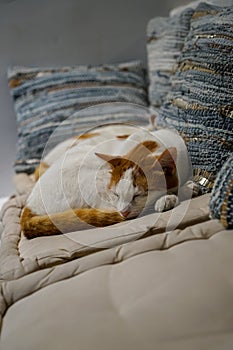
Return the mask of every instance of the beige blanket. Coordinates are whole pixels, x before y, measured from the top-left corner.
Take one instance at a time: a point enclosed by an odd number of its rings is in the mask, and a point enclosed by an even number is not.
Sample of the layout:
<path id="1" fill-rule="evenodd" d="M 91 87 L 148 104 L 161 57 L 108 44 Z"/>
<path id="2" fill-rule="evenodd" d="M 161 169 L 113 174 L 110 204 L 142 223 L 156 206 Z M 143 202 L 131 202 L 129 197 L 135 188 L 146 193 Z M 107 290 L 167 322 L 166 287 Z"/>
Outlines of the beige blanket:
<path id="1" fill-rule="evenodd" d="M 205 195 L 180 204 L 177 208 L 163 214 L 153 214 L 110 227 L 28 240 L 21 233 L 19 223 L 20 213 L 30 188 L 30 179 L 22 176 L 17 187 L 20 194 L 10 200 L 2 210 L 3 232 L 0 260 L 1 283 L 0 308 L 2 327 L 0 342 L 0 348 L 6 350 L 48 349 L 55 350 L 72 348 L 79 349 L 135 349 L 180 349 L 232 349 L 233 339 L 233 230 L 226 231 L 217 220 L 210 220 L 208 207 L 209 195 Z"/>

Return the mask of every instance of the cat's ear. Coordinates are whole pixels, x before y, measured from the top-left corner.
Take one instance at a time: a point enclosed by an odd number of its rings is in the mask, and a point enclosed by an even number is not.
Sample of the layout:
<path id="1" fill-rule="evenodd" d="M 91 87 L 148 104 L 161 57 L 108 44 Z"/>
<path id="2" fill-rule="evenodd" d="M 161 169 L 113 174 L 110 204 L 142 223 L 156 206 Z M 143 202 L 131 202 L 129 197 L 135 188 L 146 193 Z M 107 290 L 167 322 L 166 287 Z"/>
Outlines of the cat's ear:
<path id="1" fill-rule="evenodd" d="M 166 175 L 172 175 L 175 173 L 176 169 L 177 150 L 175 147 L 171 147 L 167 149 L 157 158 L 156 159 L 153 165 L 153 168 L 158 171 L 161 171 L 161 167 L 163 172 Z"/>
<path id="2" fill-rule="evenodd" d="M 95 155 L 100 158 L 109 163 L 111 166 L 116 167 L 118 165 L 120 165 L 122 158 L 119 156 L 115 156 L 99 153 L 96 152 Z"/>

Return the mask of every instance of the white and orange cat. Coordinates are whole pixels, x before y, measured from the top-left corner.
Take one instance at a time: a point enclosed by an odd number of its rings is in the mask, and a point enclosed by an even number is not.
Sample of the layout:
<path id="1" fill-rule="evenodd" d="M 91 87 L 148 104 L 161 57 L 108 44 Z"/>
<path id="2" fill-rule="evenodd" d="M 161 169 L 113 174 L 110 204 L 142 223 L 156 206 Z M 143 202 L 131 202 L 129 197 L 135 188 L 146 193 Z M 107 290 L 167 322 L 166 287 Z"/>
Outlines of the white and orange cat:
<path id="1" fill-rule="evenodd" d="M 156 211 L 168 210 L 178 204 L 177 190 L 188 181 L 191 175 L 191 167 L 184 142 L 176 132 L 169 130 L 162 130 L 151 132 L 125 125 L 110 125 L 95 130 L 78 138 L 72 138 L 61 143 L 45 156 L 34 175 L 37 181 L 28 199 L 21 218 L 21 227 L 26 237 L 31 238 L 43 235 L 50 235 L 74 231 L 87 228 L 91 226 L 98 227 L 110 225 L 134 218 L 138 216 L 153 205 Z"/>

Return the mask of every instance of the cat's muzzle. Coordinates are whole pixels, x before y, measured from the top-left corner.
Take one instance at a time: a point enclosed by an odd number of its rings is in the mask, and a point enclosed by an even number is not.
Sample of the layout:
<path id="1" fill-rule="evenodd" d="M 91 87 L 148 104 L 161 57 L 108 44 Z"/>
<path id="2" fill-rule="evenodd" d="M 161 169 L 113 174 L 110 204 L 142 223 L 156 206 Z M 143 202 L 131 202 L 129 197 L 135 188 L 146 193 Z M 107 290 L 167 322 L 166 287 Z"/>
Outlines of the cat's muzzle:
<path id="1" fill-rule="evenodd" d="M 128 206 L 122 210 L 120 210 L 120 215 L 125 218 L 128 217 L 131 212 L 131 206 L 130 205 Z"/>
<path id="2" fill-rule="evenodd" d="M 125 218 L 129 216 L 130 212 L 131 211 L 123 211 L 125 212 L 120 212 L 120 215 Z"/>

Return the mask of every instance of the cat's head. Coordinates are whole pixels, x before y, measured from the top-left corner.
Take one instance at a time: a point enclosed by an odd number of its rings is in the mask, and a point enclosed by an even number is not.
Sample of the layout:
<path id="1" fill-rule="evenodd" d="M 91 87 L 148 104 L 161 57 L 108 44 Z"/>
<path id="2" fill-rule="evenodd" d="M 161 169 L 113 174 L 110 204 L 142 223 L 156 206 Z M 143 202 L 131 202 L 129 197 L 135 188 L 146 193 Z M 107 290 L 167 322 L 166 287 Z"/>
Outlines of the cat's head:
<path id="1" fill-rule="evenodd" d="M 178 187 L 178 182 L 176 166 L 175 162 L 176 162 L 177 153 L 176 148 L 172 147 L 165 150 L 159 155 L 154 155 L 153 152 L 158 148 L 158 144 L 154 141 L 145 141 L 140 143 L 124 156 L 114 156 L 98 153 L 96 155 L 107 162 L 110 166 L 110 175 L 109 190 L 111 191 L 114 203 L 112 203 L 117 210 L 125 217 L 134 217 L 140 214 L 147 201 L 148 194 L 154 193 L 156 198 L 156 193 L 166 192 L 168 190 Z"/>

